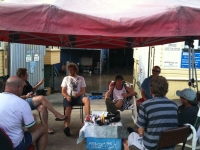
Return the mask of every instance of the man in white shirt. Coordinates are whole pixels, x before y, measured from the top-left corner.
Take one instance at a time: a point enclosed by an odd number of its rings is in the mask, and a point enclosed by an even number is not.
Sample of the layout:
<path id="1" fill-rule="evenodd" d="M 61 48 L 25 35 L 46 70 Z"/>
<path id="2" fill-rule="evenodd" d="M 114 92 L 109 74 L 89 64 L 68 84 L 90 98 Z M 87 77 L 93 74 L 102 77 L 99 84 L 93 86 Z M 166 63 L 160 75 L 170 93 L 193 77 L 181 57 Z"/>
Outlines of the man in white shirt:
<path id="1" fill-rule="evenodd" d="M 24 84 L 22 80 L 18 77 L 16 76 L 12 76 L 7 80 L 5 88 L 5 92 L 1 93 L 0 94 L 0 128 L 5 131 L 5 132 L 10 138 L 13 144 L 14 150 L 25 150 L 34 142 L 36 142 L 36 146 L 37 150 L 45 150 L 46 148 L 48 136 L 47 133 L 47 127 L 43 124 L 37 124 L 35 121 L 28 103 L 22 99 L 20 97 L 22 93 Z M 23 124 L 29 130 L 27 131 L 23 132 Z"/>
<path id="2" fill-rule="evenodd" d="M 65 127 L 64 132 L 66 136 L 71 136 L 70 131 L 69 125 L 70 123 L 72 106 L 84 104 L 85 108 L 85 116 L 89 115 L 90 113 L 90 101 L 88 97 L 84 96 L 85 92 L 85 88 L 86 86 L 84 78 L 82 76 L 78 76 L 77 73 L 78 73 L 78 69 L 77 65 L 73 63 L 69 63 L 67 67 L 69 75 L 64 78 L 61 85 L 62 89 L 62 95 L 64 96 L 63 105 L 64 106 L 67 118 L 65 121 Z"/>

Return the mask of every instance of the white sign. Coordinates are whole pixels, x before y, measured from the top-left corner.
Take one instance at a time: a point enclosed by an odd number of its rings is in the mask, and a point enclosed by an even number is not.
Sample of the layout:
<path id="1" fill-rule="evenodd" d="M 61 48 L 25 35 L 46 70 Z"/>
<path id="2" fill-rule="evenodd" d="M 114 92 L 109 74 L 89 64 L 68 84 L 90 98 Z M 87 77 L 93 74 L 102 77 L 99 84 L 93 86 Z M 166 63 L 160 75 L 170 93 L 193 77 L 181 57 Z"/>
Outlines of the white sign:
<path id="1" fill-rule="evenodd" d="M 32 55 L 30 54 L 26 54 L 26 62 L 28 62 L 32 61 Z"/>
<path id="2" fill-rule="evenodd" d="M 162 63 L 163 61 L 162 66 L 164 68 L 180 68 L 181 58 L 181 51 L 182 53 L 181 47 L 181 43 L 170 43 L 172 44 L 167 44 L 163 45 L 163 56 Z"/>
<path id="3" fill-rule="evenodd" d="M 36 54 L 34 56 L 34 61 L 39 61 L 39 56 L 40 55 Z"/>

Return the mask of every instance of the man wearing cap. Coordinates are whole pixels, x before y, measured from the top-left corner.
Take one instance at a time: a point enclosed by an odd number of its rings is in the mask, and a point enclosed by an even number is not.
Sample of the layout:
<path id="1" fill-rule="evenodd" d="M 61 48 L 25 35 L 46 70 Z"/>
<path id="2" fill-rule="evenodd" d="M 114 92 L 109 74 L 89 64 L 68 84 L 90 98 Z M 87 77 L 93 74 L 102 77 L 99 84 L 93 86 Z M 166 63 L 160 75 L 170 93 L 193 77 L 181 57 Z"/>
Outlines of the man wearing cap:
<path id="1" fill-rule="evenodd" d="M 182 125 L 188 123 L 192 125 L 194 125 L 195 121 L 197 117 L 197 114 L 199 109 L 197 105 L 196 96 L 196 92 L 191 89 L 187 88 L 186 88 L 182 90 L 183 91 L 179 90 L 176 91 L 176 95 L 179 96 L 182 103 L 182 105 L 178 107 L 178 121 L 179 125 Z"/>
<path id="2" fill-rule="evenodd" d="M 140 98 L 137 102 L 137 106 L 139 107 L 141 103 L 147 100 L 152 98 L 152 94 L 150 92 L 150 82 L 153 77 L 159 76 L 160 72 L 161 72 L 161 68 L 158 66 L 154 66 L 152 70 L 152 75 L 144 80 L 141 86 L 142 90 L 141 91 L 142 98 Z"/>
<path id="3" fill-rule="evenodd" d="M 132 104 L 128 101 L 127 100 L 128 97 L 137 95 L 137 93 L 132 90 L 132 89 L 128 87 L 123 84 L 124 78 L 123 79 L 122 75 L 117 75 L 115 78 L 115 82 L 110 83 L 109 87 L 109 91 L 105 94 L 106 105 L 108 105 L 111 101 L 111 103 L 113 102 L 115 103 L 115 107 L 116 109 L 120 109 L 122 111 L 124 110 L 132 107 Z"/>

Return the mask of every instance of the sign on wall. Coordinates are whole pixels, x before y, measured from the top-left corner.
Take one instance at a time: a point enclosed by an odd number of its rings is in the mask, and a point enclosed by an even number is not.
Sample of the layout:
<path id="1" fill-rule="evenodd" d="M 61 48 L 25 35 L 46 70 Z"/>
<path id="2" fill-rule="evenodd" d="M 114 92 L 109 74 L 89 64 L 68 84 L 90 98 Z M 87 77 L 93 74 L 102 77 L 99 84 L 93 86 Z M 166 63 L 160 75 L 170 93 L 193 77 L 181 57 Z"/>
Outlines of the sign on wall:
<path id="1" fill-rule="evenodd" d="M 32 55 L 30 54 L 26 54 L 26 62 L 31 62 L 32 60 Z"/>
<path id="2" fill-rule="evenodd" d="M 181 59 L 181 68 L 189 68 L 189 53 L 187 52 L 182 52 Z M 198 52 L 199 53 L 195 53 L 195 60 L 196 68 L 200 69 L 200 53 Z M 191 61 L 192 63 L 192 58 Z"/>
<path id="3" fill-rule="evenodd" d="M 179 43 L 170 43 L 172 44 L 167 44 L 163 45 L 163 58 L 162 63 L 163 61 L 162 68 L 180 68 L 181 52 L 182 52 L 181 48 L 181 44 Z"/>

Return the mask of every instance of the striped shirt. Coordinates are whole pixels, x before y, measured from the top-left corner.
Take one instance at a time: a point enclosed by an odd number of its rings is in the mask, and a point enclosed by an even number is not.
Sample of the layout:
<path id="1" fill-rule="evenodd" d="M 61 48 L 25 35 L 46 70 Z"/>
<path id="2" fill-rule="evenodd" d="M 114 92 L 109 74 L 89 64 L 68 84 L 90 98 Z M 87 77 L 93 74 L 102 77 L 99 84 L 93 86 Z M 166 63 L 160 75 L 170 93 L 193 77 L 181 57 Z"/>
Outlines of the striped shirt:
<path id="1" fill-rule="evenodd" d="M 177 110 L 178 108 L 175 102 L 172 101 L 165 97 L 155 97 L 151 99 L 148 99 L 150 100 L 144 102 L 140 105 L 138 118 L 137 123 L 138 127 L 144 128 L 144 130 L 143 143 L 146 148 L 150 150 L 151 149 L 155 149 L 157 145 L 161 131 L 166 130 L 172 128 L 178 127 L 178 121 Z"/>

